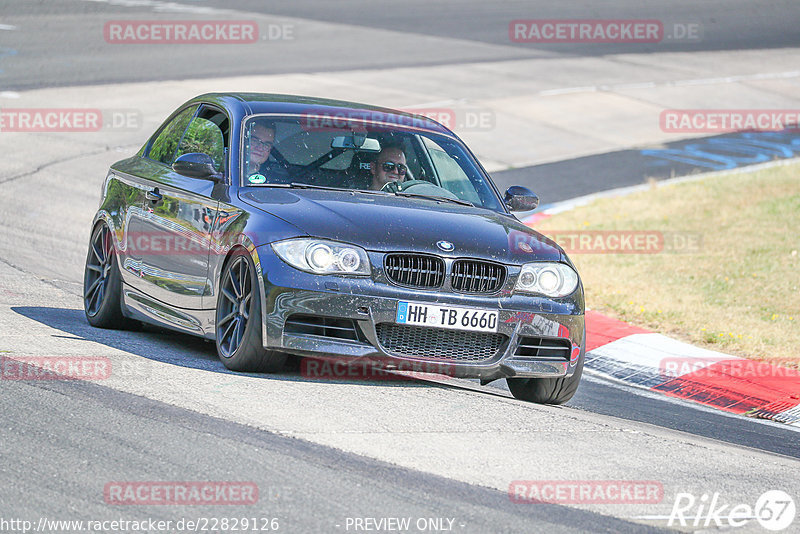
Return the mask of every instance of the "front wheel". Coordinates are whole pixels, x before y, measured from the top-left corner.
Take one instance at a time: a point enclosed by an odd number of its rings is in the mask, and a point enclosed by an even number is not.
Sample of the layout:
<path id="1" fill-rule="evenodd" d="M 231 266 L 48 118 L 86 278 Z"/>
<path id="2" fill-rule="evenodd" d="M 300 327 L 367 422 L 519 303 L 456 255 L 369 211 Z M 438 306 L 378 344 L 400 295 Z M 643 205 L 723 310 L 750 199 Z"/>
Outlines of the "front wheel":
<path id="1" fill-rule="evenodd" d="M 554 378 L 507 378 L 507 384 L 513 396 L 518 399 L 541 404 L 563 404 L 570 400 L 577 390 L 581 377 L 584 364 L 585 346 L 585 335 L 583 345 L 574 374 L 570 377 Z"/>
<path id="2" fill-rule="evenodd" d="M 224 266 L 222 273 L 216 313 L 215 329 L 217 350 L 221 361 L 229 370 L 249 372 L 275 372 L 283 369 L 287 355 L 276 351 L 264 350 L 262 342 L 261 305 L 254 265 L 245 249 L 237 249 Z"/>

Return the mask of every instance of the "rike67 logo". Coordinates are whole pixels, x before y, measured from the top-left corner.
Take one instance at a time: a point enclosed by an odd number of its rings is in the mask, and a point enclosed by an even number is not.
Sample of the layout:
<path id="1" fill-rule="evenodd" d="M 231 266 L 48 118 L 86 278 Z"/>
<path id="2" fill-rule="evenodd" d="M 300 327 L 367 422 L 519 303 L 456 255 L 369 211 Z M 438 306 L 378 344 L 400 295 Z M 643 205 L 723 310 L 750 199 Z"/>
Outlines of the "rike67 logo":
<path id="1" fill-rule="evenodd" d="M 722 528 L 743 527 L 755 519 L 762 528 L 771 531 L 781 531 L 787 528 L 793 523 L 796 513 L 796 506 L 792 497 L 782 490 L 769 490 L 758 497 L 754 506 L 745 503 L 733 504 L 724 501 L 717 492 L 711 494 L 705 493 L 698 498 L 694 494 L 681 492 L 677 494 L 667 525 L 671 527 L 699 527 L 704 530 L 710 527 Z"/>

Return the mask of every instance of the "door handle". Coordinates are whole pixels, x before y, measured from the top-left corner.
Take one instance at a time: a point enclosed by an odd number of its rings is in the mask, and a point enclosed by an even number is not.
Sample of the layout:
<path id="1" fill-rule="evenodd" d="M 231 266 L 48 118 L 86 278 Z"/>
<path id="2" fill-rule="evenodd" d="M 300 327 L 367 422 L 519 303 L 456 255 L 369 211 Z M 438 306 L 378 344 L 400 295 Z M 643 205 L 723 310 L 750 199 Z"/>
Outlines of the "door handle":
<path id="1" fill-rule="evenodd" d="M 154 203 L 161 201 L 163 197 L 160 193 L 158 188 L 146 192 L 146 198 Z"/>

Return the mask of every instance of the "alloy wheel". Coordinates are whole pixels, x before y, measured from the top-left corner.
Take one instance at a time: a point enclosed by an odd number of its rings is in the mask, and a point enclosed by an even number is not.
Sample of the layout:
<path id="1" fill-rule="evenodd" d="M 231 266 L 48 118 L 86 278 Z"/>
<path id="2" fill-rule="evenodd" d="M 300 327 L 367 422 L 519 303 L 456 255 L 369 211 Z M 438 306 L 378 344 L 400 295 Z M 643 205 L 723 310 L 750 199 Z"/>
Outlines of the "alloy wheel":
<path id="1" fill-rule="evenodd" d="M 98 313 L 108 292 L 114 252 L 109 229 L 103 225 L 93 238 L 91 244 L 91 252 L 86 264 L 87 272 L 84 287 L 85 308 L 91 317 Z"/>
<path id="2" fill-rule="evenodd" d="M 251 281 L 250 268 L 246 257 L 240 256 L 231 262 L 226 270 L 221 287 L 221 295 L 217 317 L 216 332 L 221 355 L 227 358 L 231 358 L 241 344 L 249 317 L 253 290 Z"/>

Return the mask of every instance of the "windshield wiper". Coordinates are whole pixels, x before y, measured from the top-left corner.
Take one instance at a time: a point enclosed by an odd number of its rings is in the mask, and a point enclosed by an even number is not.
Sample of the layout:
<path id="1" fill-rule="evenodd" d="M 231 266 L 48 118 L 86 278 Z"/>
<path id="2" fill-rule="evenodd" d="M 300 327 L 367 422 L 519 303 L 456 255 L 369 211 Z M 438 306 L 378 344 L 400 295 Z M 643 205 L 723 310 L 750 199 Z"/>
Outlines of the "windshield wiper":
<path id="1" fill-rule="evenodd" d="M 444 201 L 472 207 L 476 207 L 471 202 L 464 200 L 440 196 L 418 194 L 401 191 L 397 191 L 393 193 L 382 191 L 378 191 L 359 189 L 341 188 L 304 183 L 296 182 L 292 182 L 288 184 L 265 184 L 278 187 L 325 190 L 336 191 L 345 191 L 353 193 L 361 193 L 383 195 L 393 195 L 398 196 L 429 199 L 435 201 Z"/>
<path id="2" fill-rule="evenodd" d="M 342 188 L 295 182 L 287 184 L 282 184 L 281 187 L 315 189 L 337 191 L 343 191 L 353 193 L 373 194 L 387 196 L 392 194 L 384 191 L 346 188 Z"/>
<path id="3" fill-rule="evenodd" d="M 445 201 L 467 206 L 476 207 L 470 202 L 465 200 L 459 199 L 455 199 L 448 197 L 429 195 L 418 194 L 401 191 L 396 191 L 394 194 L 397 196 L 411 197 L 418 198 L 423 198 L 432 200 L 437 201 Z"/>

